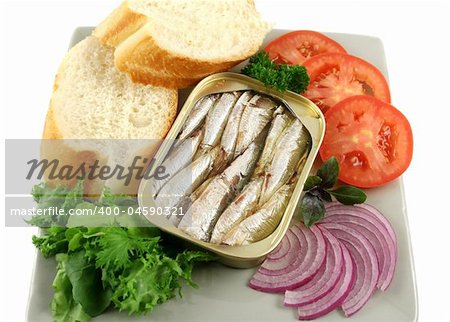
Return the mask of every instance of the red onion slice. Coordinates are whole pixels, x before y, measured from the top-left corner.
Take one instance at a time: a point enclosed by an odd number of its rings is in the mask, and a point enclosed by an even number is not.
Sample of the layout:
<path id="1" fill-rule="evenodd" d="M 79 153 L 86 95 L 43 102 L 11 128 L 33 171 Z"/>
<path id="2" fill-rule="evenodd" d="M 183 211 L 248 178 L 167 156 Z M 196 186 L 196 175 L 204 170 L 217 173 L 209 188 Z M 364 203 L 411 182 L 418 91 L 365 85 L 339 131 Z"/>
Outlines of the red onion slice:
<path id="1" fill-rule="evenodd" d="M 267 258 L 273 260 L 281 258 L 287 256 L 289 251 L 291 248 L 291 242 L 295 237 L 291 230 L 287 230 L 286 234 L 279 244 L 272 252 L 268 254 Z"/>
<path id="2" fill-rule="evenodd" d="M 355 266 L 348 250 L 344 247 L 342 247 L 344 269 L 340 279 L 331 291 L 326 295 L 317 301 L 298 308 L 298 320 L 312 320 L 328 313 L 340 306 L 347 297 L 351 290 L 354 284 L 356 276 L 355 271 Z"/>
<path id="3" fill-rule="evenodd" d="M 291 258 L 282 258 L 275 260 L 267 259 L 253 276 L 249 284 L 252 288 L 266 292 L 283 292 L 287 290 L 291 290 L 297 288 L 311 280 L 315 275 L 325 260 L 326 250 L 326 244 L 323 236 L 320 230 L 316 227 L 306 228 L 303 224 L 299 224 L 290 228 L 294 234 L 301 241 L 304 235 L 305 242 L 299 242 L 300 250 L 306 247 L 306 256 L 301 256 L 299 250 L 292 249 L 289 253 L 294 253 L 297 258 L 292 264 Z"/>
<path id="4" fill-rule="evenodd" d="M 379 210 L 372 206 L 364 203 L 365 204 L 357 204 L 348 207 L 354 207 L 354 209 L 360 211 L 365 214 L 374 218 L 384 225 L 391 239 L 394 243 L 397 248 L 397 244 L 396 235 L 393 228 L 388 220 Z M 330 203 L 326 203 L 325 206 L 326 211 L 330 210 L 336 207 L 341 208 L 343 205 L 338 202 L 332 202 Z"/>
<path id="5" fill-rule="evenodd" d="M 311 245 L 309 243 L 312 242 L 308 240 L 303 232 L 303 231 L 298 232 L 296 227 L 291 227 L 289 231 L 291 231 L 293 235 L 292 242 L 293 247 L 289 250 L 288 257 L 278 260 L 267 260 L 263 262 L 259 270 L 259 271 L 264 273 L 268 275 L 281 275 L 286 272 L 286 268 L 295 266 L 300 265 L 301 261 L 305 259 L 308 256 L 312 256 L 312 254 L 307 252 Z M 292 249 L 299 248 L 297 253 Z"/>
<path id="6" fill-rule="evenodd" d="M 261 266 L 258 271 L 259 271 L 268 275 L 279 275 L 285 272 L 286 267 L 292 267 L 297 265 L 307 256 L 308 248 L 308 241 L 303 233 L 300 234 L 294 233 L 292 226 L 289 230 L 290 234 L 285 235 L 283 239 L 289 239 L 290 248 L 287 253 L 285 257 L 273 259 L 268 256 Z"/>
<path id="7" fill-rule="evenodd" d="M 347 317 L 351 316 L 360 310 L 367 302 L 375 290 L 379 275 L 378 262 L 377 257 L 372 245 L 364 235 L 352 228 L 342 224 L 325 222 L 318 225 L 327 229 L 344 244 L 351 254 L 356 264 L 356 279 L 355 284 L 348 296 L 342 304 L 343 311 Z"/>
<path id="8" fill-rule="evenodd" d="M 375 250 L 379 261 L 380 275 L 377 285 L 378 288 L 384 291 L 388 288 L 393 278 L 396 264 L 397 255 L 396 244 L 391 238 L 385 226 L 373 216 L 368 215 L 363 211 L 352 206 L 348 206 L 340 205 L 327 209 L 326 216 L 322 222 L 334 222 L 343 224 L 357 230 L 367 237 Z"/>
<path id="9" fill-rule="evenodd" d="M 342 248 L 340 242 L 331 233 L 324 229 L 321 229 L 327 245 L 327 251 L 326 260 L 312 280 L 298 288 L 294 290 L 285 292 L 284 306 L 299 307 L 317 301 L 329 293 L 340 279 L 343 274 L 344 269 Z"/>

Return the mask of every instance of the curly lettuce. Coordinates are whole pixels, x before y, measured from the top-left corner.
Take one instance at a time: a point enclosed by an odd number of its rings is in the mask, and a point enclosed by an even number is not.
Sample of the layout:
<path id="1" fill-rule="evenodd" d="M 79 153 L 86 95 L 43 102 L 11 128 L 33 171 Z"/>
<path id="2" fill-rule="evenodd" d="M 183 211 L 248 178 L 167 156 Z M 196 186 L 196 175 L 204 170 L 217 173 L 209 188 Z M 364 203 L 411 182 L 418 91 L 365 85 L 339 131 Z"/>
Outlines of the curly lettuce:
<path id="1" fill-rule="evenodd" d="M 101 314 L 110 307 L 138 315 L 150 312 L 157 306 L 181 294 L 182 283 L 195 287 L 191 274 L 196 263 L 214 260 L 214 256 L 205 252 L 180 249 L 164 242 L 159 230 L 153 227 L 128 227 L 129 216 L 113 218 L 106 216 L 99 216 L 93 220 L 100 227 L 84 226 L 83 221 L 76 217 L 62 218 L 45 217 L 29 221 L 34 225 L 48 227 L 41 236 L 33 236 L 33 243 L 45 257 L 57 256 L 57 272 L 53 283 L 54 295 L 51 305 L 54 322 L 85 322 Z M 82 199 L 82 184 L 77 185 L 73 190 L 62 188 L 52 188 L 42 184 L 33 189 L 36 202 L 42 207 L 86 208 L 91 206 L 118 207 L 136 205 L 136 201 L 130 198 L 113 196 L 107 188 L 98 202 L 90 202 Z"/>

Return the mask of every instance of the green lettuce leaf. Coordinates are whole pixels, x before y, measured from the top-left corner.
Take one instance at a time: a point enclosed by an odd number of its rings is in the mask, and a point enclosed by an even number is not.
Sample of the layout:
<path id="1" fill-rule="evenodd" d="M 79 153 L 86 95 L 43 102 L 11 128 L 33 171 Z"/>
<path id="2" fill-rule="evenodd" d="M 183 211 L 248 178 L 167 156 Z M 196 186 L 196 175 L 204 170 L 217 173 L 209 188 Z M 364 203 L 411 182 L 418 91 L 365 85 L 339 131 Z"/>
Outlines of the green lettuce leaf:
<path id="1" fill-rule="evenodd" d="M 80 303 L 75 301 L 72 295 L 72 285 L 67 275 L 65 268 L 68 259 L 68 255 L 64 254 L 59 254 L 56 258 L 58 263 L 56 276 L 53 282 L 54 294 L 51 304 L 51 309 L 54 322 L 88 322 L 91 318 L 83 309 Z"/>
<path id="2" fill-rule="evenodd" d="M 195 265 L 195 264 L 203 262 L 209 262 L 214 260 L 217 258 L 213 254 L 200 251 L 185 251 L 178 254 L 176 260 L 179 265 L 181 269 L 182 273 L 181 275 L 186 282 L 192 287 L 197 288 L 197 285 L 193 282 L 192 277 L 192 271 Z"/>
<path id="3" fill-rule="evenodd" d="M 78 181 L 74 189 L 70 189 L 60 186 L 52 187 L 44 183 L 34 186 L 32 190 L 32 196 L 38 205 L 38 209 L 47 209 L 52 207 L 64 210 L 64 215 L 55 215 L 49 214 L 33 216 L 27 223 L 31 225 L 43 228 L 54 226 L 65 226 L 69 218 L 67 214 L 68 210 L 76 207 L 76 205 L 83 201 L 83 186 L 82 181 Z"/>
<path id="4" fill-rule="evenodd" d="M 137 258 L 142 256 L 147 252 L 152 252 L 157 245 L 160 237 L 153 237 L 147 238 L 129 234 L 128 230 L 118 227 L 112 227 L 104 229 L 104 235 L 100 236 L 98 243 L 100 249 L 97 255 L 96 265 L 108 271 L 120 269 L 127 267 L 131 262 L 133 258 Z"/>
<path id="5" fill-rule="evenodd" d="M 124 207 L 133 206 L 137 206 L 137 199 L 130 196 L 122 194 L 113 194 L 111 189 L 109 187 L 105 187 L 102 192 L 102 195 L 100 199 L 100 203 L 106 206 L 115 206 Z"/>
<path id="6" fill-rule="evenodd" d="M 125 310 L 132 314 L 138 314 L 150 312 L 156 305 L 161 304 L 176 296 L 174 290 L 179 290 L 181 286 L 178 278 L 181 274 L 181 268 L 177 262 L 171 258 L 162 256 L 158 254 L 148 254 L 145 258 L 141 258 L 133 262 L 124 272 L 119 279 L 118 283 L 114 290 L 112 299 L 116 307 L 120 310 Z"/>
<path id="7" fill-rule="evenodd" d="M 141 225 L 135 227 L 136 223 L 146 219 L 141 216 L 130 216 L 126 214 L 115 216 L 65 216 L 63 220 L 54 215 L 36 221 L 39 227 L 44 222 L 49 224 L 50 228 L 44 230 L 42 236 L 33 236 L 33 243 L 45 257 L 56 256 L 58 264 L 56 276 L 53 285 L 55 292 L 51 307 L 54 320 L 58 322 L 85 322 L 105 311 L 110 306 L 126 311 L 130 314 L 140 314 L 150 312 L 156 305 L 161 304 L 181 293 L 181 286 L 184 282 L 193 287 L 197 287 L 192 280 L 192 271 L 195 263 L 210 261 L 216 259 L 210 253 L 180 249 L 168 241 L 162 242 L 160 230 L 154 227 Z M 77 209 L 92 209 L 96 207 L 127 207 L 136 205 L 136 199 L 112 194 L 107 188 L 98 202 L 87 201 L 82 198 L 82 184 L 80 183 L 71 191 L 64 188 L 52 188 L 42 184 L 35 187 L 32 192 L 39 207 L 63 207 Z"/>
<path id="8" fill-rule="evenodd" d="M 97 269 L 94 264 L 89 263 L 85 255 L 84 251 L 79 251 L 68 257 L 65 266 L 66 273 L 72 285 L 72 293 L 74 301 L 80 303 L 84 311 L 91 316 L 94 317 L 100 314 L 110 306 L 112 293 L 110 289 L 104 287 L 101 281 L 101 271 Z"/>
<path id="9" fill-rule="evenodd" d="M 46 258 L 53 256 L 59 253 L 66 253 L 68 249 L 68 242 L 65 235 L 66 228 L 55 226 L 49 228 L 46 233 L 41 236 L 33 236 L 32 239 L 33 244 L 37 247 Z"/>

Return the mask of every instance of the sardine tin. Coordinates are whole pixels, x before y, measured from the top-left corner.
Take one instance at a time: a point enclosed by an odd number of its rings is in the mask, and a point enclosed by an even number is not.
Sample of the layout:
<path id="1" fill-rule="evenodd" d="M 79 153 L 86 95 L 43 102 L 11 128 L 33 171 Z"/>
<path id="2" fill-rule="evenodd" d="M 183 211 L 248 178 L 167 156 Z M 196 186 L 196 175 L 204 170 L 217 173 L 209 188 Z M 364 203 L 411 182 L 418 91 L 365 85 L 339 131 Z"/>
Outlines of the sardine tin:
<path id="1" fill-rule="evenodd" d="M 284 104 L 293 115 L 299 119 L 308 131 L 311 137 L 311 147 L 303 168 L 297 180 L 295 187 L 280 223 L 272 234 L 262 240 L 249 245 L 239 246 L 218 245 L 194 239 L 176 227 L 169 224 L 165 216 L 146 216 L 150 222 L 165 232 L 182 239 L 190 245 L 215 253 L 221 262 L 227 265 L 238 268 L 246 268 L 259 265 L 264 259 L 266 255 L 270 252 L 279 244 L 289 227 L 301 197 L 304 184 L 312 167 L 325 133 L 325 119 L 319 108 L 309 100 L 302 96 L 289 91 L 282 93 L 266 86 L 260 82 L 244 75 L 230 72 L 223 72 L 206 77 L 194 88 L 185 103 L 171 128 L 156 154 L 154 166 L 159 166 L 169 152 L 172 142 L 176 139 L 195 104 L 198 100 L 207 95 L 218 93 L 250 90 L 267 95 Z M 140 184 L 138 195 L 139 207 L 155 207 L 152 195 L 152 187 L 150 180 L 143 179 Z"/>

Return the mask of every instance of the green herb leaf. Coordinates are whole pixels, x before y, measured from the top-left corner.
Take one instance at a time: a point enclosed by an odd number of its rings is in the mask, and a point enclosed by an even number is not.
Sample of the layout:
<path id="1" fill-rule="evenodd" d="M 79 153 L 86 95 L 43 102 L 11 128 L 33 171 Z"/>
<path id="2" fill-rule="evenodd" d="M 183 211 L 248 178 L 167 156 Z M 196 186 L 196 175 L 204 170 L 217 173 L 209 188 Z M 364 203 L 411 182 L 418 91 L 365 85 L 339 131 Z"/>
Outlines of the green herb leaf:
<path id="1" fill-rule="evenodd" d="M 317 186 L 321 184 L 322 180 L 319 176 L 309 176 L 305 182 L 304 186 L 303 191 L 307 191 L 312 189 Z"/>
<path id="2" fill-rule="evenodd" d="M 333 190 L 328 190 L 328 192 L 334 196 L 339 202 L 345 205 L 350 205 L 363 203 L 366 201 L 367 197 L 365 193 L 361 190 L 357 188 L 352 186 L 345 185 L 337 188 Z"/>
<path id="3" fill-rule="evenodd" d="M 74 188 L 70 191 L 69 191 L 65 194 L 65 198 L 64 202 L 62 206 L 66 213 L 68 213 L 70 209 L 74 209 L 77 205 L 83 201 L 83 181 L 79 180 Z"/>
<path id="4" fill-rule="evenodd" d="M 43 228 L 47 228 L 53 226 L 55 223 L 54 216 L 47 214 L 45 214 L 40 215 L 33 215 L 29 220 L 25 220 L 27 224 L 38 227 Z"/>
<path id="5" fill-rule="evenodd" d="M 54 322 L 60 322 L 75 321 L 80 322 L 88 322 L 91 318 L 83 309 L 80 303 L 74 300 L 72 293 L 72 285 L 67 275 L 65 268 L 68 259 L 68 255 L 64 254 L 60 254 L 56 257 L 57 263 L 57 271 L 56 276 L 53 282 L 54 294 L 51 304 L 51 309 Z"/>
<path id="6" fill-rule="evenodd" d="M 101 279 L 102 274 L 100 270 L 96 269 L 94 264 L 89 263 L 84 251 L 80 251 L 68 257 L 65 266 L 66 273 L 72 285 L 72 292 L 73 298 L 76 302 L 80 303 L 84 311 L 91 316 L 94 317 L 100 314 L 110 306 L 112 293 L 111 289 L 103 287 Z"/>
<path id="7" fill-rule="evenodd" d="M 116 225 L 116 219 L 122 215 L 115 216 L 106 215 L 107 211 L 107 207 L 114 207 L 112 206 L 106 206 L 98 205 L 94 203 L 85 201 L 82 201 L 73 208 L 83 215 L 75 215 L 69 216 L 68 220 L 66 224 L 67 227 L 107 227 Z M 115 213 L 112 209 L 110 213 Z"/>
<path id="8" fill-rule="evenodd" d="M 34 186 L 32 190 L 32 194 L 34 199 L 38 204 L 38 209 L 47 209 L 51 207 L 62 208 L 66 201 L 66 197 L 70 191 L 67 187 L 51 187 L 44 183 L 42 183 Z M 47 228 L 55 225 L 64 226 L 67 220 L 67 216 L 62 216 L 46 214 L 44 215 L 36 215 L 31 218 L 27 223 L 31 225 L 36 226 L 43 228 Z"/>
<path id="9" fill-rule="evenodd" d="M 194 266 L 194 264 L 202 262 L 208 262 L 216 260 L 216 256 L 210 253 L 203 252 L 197 251 L 185 251 L 178 254 L 176 260 L 179 264 L 182 270 L 182 276 L 186 281 L 189 285 L 196 288 L 197 286 L 192 280 L 191 274 Z"/>
<path id="10" fill-rule="evenodd" d="M 313 194 L 308 191 L 304 196 L 302 200 L 301 207 L 301 211 L 305 225 L 308 227 L 312 226 L 315 223 L 319 221 L 324 217 L 325 213 L 325 207 L 323 202 L 320 198 Z"/>
<path id="11" fill-rule="evenodd" d="M 168 257 L 156 256 L 148 254 L 145 258 L 136 259 L 126 271 L 126 274 L 117 282 L 119 283 L 114 289 L 113 300 L 115 305 L 121 310 L 125 310 L 137 314 L 151 312 L 156 305 L 161 304 L 174 297 L 175 297 L 175 290 L 179 293 L 181 289 L 180 278 L 185 279 L 190 286 L 196 287 L 191 278 L 191 272 L 193 267 L 196 262 L 205 261 L 210 261 L 215 258 L 208 253 L 192 251 L 186 251 L 177 255 L 176 259 L 172 259 Z"/>
<path id="12" fill-rule="evenodd" d="M 332 197 L 330 193 L 322 189 L 320 189 L 320 197 L 323 201 L 328 202 L 332 202 Z"/>
<path id="13" fill-rule="evenodd" d="M 109 187 L 105 187 L 103 190 L 102 195 L 100 199 L 100 203 L 103 205 L 108 206 L 115 206 L 130 207 L 137 206 L 137 199 L 123 194 L 113 194 L 111 189 Z"/>
<path id="14" fill-rule="evenodd" d="M 279 64 L 278 67 L 278 80 L 280 84 L 286 84 L 287 89 L 297 93 L 301 93 L 305 92 L 309 84 L 310 80 L 305 67 L 299 65 L 295 65 Z"/>
<path id="15" fill-rule="evenodd" d="M 66 229 L 62 227 L 55 226 L 47 229 L 46 233 L 41 236 L 33 236 L 32 239 L 33 244 L 37 247 L 46 258 L 53 256 L 59 253 L 66 253 L 68 249 L 68 242 L 65 236 Z"/>
<path id="16" fill-rule="evenodd" d="M 55 207 L 55 204 L 62 204 L 65 200 L 66 196 L 70 190 L 64 186 L 50 187 L 45 183 L 41 183 L 36 185 L 32 188 L 32 195 L 35 201 L 43 208 L 48 204 Z"/>
<path id="17" fill-rule="evenodd" d="M 161 304 L 176 296 L 174 291 L 180 288 L 179 279 L 175 277 L 178 275 L 177 271 L 181 269 L 174 260 L 166 257 L 148 255 L 144 258 L 141 258 L 133 262 L 123 275 L 118 281 L 118 285 L 114 287 L 113 300 L 115 306 L 121 310 L 126 310 L 131 314 L 138 314 L 150 312 L 156 305 Z"/>
<path id="18" fill-rule="evenodd" d="M 85 229 L 75 228 L 70 228 L 66 230 L 65 235 L 66 238 L 68 242 L 68 250 L 73 252 L 78 250 L 82 247 L 81 242 L 84 236 L 84 232 L 82 231 Z"/>
<path id="19" fill-rule="evenodd" d="M 322 201 L 326 202 L 330 202 L 332 201 L 332 197 L 331 197 L 330 193 L 329 193 L 325 190 L 319 187 L 313 188 L 315 189 L 310 190 L 310 194 L 311 193 L 316 196 L 320 198 Z"/>
<path id="20" fill-rule="evenodd" d="M 319 176 L 322 180 L 321 187 L 326 188 L 324 189 L 331 188 L 336 184 L 338 178 L 339 172 L 339 164 L 336 158 L 336 157 L 333 156 L 327 160 L 322 164 L 317 172 L 317 176 Z"/>
<path id="21" fill-rule="evenodd" d="M 299 93 L 303 93 L 307 89 L 310 80 L 305 67 L 303 66 L 295 65 L 277 64 L 270 60 L 268 53 L 261 51 L 250 58 L 248 65 L 243 68 L 241 72 L 246 75 L 257 79 L 266 85 L 282 92 L 289 90 Z"/>
<path id="22" fill-rule="evenodd" d="M 112 227 L 110 228 L 106 228 L 103 235 L 98 240 L 99 250 L 96 261 L 98 267 L 108 270 L 116 270 L 127 267 L 133 258 L 142 256 L 147 252 L 152 252 L 159 240 L 159 237 L 143 238 L 128 234 L 127 230 L 120 227 Z"/>

